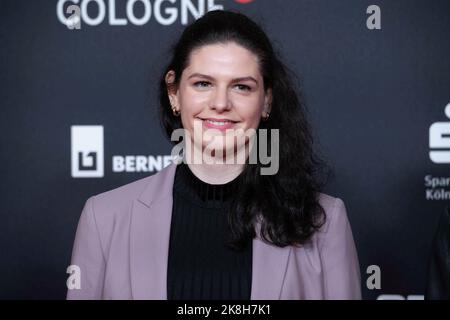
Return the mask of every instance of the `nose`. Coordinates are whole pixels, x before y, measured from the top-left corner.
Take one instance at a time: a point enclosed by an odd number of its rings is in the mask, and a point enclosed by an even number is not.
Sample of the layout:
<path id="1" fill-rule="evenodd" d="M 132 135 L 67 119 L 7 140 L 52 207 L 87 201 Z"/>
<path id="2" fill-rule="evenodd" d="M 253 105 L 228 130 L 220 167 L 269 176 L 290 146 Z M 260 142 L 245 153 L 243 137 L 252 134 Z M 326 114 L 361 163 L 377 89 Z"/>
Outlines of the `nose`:
<path id="1" fill-rule="evenodd" d="M 230 109 L 230 103 L 228 95 L 228 89 L 225 87 L 217 87 L 217 89 L 213 92 L 210 103 L 210 108 L 215 110 L 218 112 L 222 112 L 227 110 Z"/>

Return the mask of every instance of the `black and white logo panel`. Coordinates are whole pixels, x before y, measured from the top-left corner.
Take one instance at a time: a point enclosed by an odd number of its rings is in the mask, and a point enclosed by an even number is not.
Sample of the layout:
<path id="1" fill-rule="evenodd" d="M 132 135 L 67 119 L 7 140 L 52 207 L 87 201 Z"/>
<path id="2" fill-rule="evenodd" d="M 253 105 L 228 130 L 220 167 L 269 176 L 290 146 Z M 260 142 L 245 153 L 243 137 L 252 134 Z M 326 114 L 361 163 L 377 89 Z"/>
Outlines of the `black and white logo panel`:
<path id="1" fill-rule="evenodd" d="M 73 178 L 98 178 L 104 176 L 104 139 L 103 126 L 99 125 L 75 125 L 71 127 L 71 173 Z"/>

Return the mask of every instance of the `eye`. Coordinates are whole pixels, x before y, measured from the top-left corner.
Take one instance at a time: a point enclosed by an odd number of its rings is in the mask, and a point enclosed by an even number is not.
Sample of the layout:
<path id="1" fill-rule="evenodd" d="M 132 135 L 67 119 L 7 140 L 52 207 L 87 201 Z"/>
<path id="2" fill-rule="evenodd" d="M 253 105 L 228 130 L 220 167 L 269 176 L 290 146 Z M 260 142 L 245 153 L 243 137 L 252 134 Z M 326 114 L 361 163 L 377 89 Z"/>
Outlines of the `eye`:
<path id="1" fill-rule="evenodd" d="M 246 85 L 241 84 L 237 84 L 236 87 L 239 89 L 237 90 L 244 91 L 251 91 L 251 87 L 250 87 Z"/>
<path id="2" fill-rule="evenodd" d="M 194 83 L 194 86 L 202 88 L 208 87 L 210 84 L 209 82 L 205 81 L 198 81 Z"/>

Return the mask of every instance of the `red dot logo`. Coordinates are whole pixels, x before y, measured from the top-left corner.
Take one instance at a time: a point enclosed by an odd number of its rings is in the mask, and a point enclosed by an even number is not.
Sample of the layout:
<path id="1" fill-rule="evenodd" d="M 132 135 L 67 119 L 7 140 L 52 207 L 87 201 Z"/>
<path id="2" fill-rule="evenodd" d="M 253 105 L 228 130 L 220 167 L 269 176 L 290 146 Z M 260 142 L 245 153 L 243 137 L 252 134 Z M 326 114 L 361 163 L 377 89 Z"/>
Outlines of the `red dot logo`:
<path id="1" fill-rule="evenodd" d="M 242 4 L 246 4 L 251 2 L 254 0 L 235 0 L 235 2 Z"/>

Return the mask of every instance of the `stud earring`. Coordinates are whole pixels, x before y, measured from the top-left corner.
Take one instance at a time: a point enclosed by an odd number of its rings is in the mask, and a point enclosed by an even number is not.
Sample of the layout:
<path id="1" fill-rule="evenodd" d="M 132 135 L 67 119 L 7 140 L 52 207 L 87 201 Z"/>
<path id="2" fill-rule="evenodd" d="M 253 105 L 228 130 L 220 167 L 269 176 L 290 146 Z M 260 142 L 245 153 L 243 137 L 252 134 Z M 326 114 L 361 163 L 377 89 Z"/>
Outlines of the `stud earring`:
<path id="1" fill-rule="evenodd" d="M 172 107 L 173 115 L 175 116 L 179 116 L 181 112 L 174 107 Z"/>

